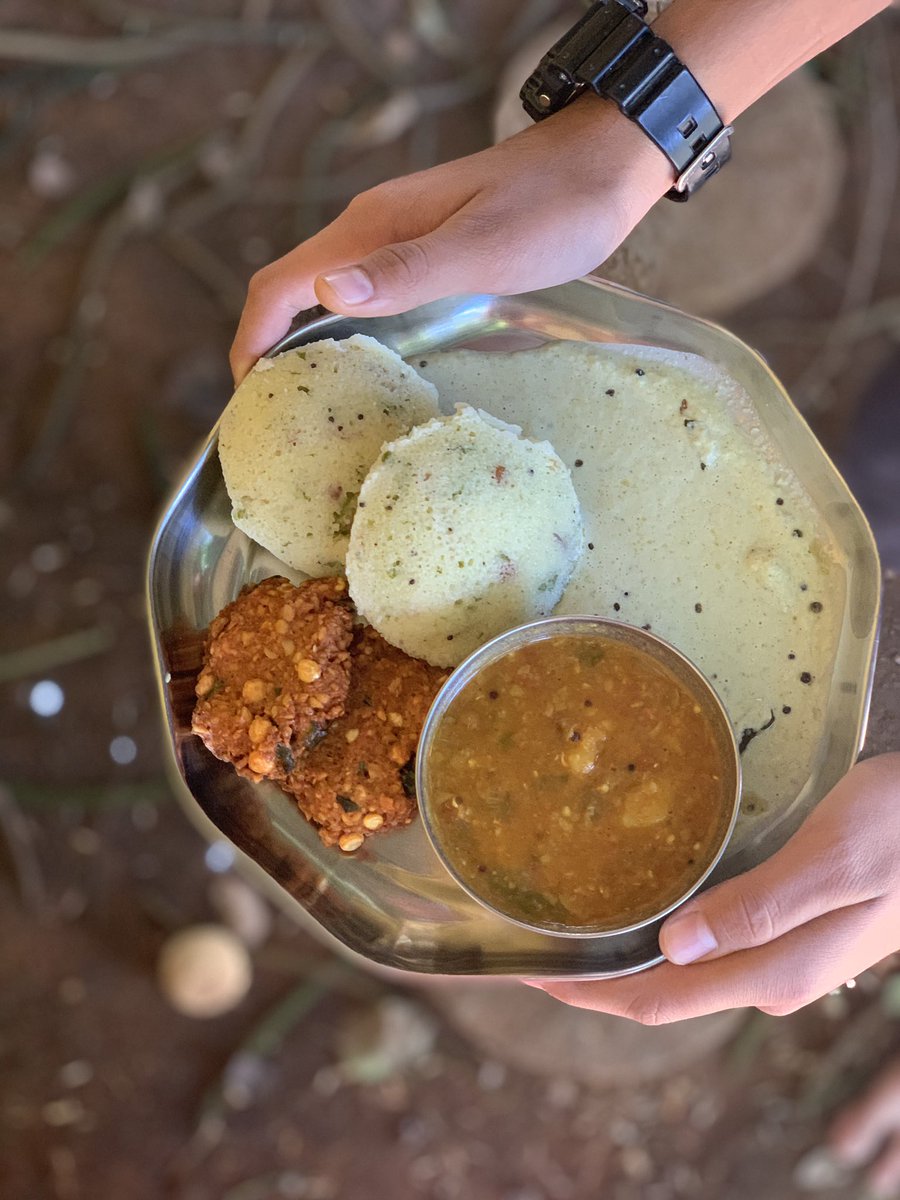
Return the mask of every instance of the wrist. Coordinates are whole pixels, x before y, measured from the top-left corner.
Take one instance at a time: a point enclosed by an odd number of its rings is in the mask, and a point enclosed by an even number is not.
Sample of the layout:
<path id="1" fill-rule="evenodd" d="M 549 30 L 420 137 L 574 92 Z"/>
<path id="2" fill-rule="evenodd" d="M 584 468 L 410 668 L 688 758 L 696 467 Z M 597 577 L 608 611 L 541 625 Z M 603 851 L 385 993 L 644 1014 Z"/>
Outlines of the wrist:
<path id="1" fill-rule="evenodd" d="M 578 96 L 593 93 L 614 103 L 617 109 L 656 146 L 675 173 L 667 195 L 674 200 L 685 201 L 731 158 L 730 127 L 724 124 L 706 93 L 669 44 L 642 19 L 648 6 L 640 0 L 598 0 L 545 54 L 521 87 L 520 96 L 527 114 L 537 123 L 571 105 Z M 654 169 L 642 169 L 639 178 L 642 183 Z"/>
<path id="2" fill-rule="evenodd" d="M 595 194 L 598 186 L 602 186 L 605 199 L 617 206 L 624 228 L 620 234 L 623 238 L 674 182 L 674 171 L 668 159 L 635 123 L 621 113 L 613 102 L 588 92 L 532 129 L 533 134 L 543 132 L 549 143 L 556 146 L 568 177 Z"/>

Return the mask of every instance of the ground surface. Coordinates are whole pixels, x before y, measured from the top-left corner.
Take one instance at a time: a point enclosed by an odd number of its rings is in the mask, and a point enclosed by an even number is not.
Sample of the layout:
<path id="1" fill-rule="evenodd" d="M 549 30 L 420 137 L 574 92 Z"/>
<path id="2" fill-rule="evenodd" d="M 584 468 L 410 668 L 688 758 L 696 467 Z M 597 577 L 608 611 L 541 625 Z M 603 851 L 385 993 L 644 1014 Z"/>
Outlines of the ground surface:
<path id="1" fill-rule="evenodd" d="M 354 191 L 379 179 L 486 143 L 492 67 L 557 5 L 459 2 L 446 29 L 437 0 L 306 3 L 79 0 L 62 9 L 48 0 L 8 0 L 5 25 L 44 31 L 45 39 L 6 60 L 0 83 L 0 286 L 5 299 L 0 348 L 4 385 L 0 421 L 0 977 L 0 1195 L 11 1200 L 362 1198 L 380 1194 L 518 1200 L 794 1197 L 797 1158 L 819 1139 L 828 1111 L 867 1074 L 896 1035 L 884 1007 L 895 1002 L 874 978 L 785 1022 L 750 1015 L 724 1052 L 659 1084 L 593 1094 L 565 1078 L 533 1079 L 481 1058 L 439 1019 L 424 993 L 396 1010 L 398 990 L 343 968 L 284 917 L 257 954 L 251 996 L 231 1015 L 204 1024 L 173 1014 L 153 983 L 154 958 L 167 931 L 213 916 L 204 848 L 167 786 L 143 616 L 143 558 L 159 505 L 229 394 L 226 353 L 248 274 L 334 214 Z M 860 491 L 888 557 L 900 562 L 896 506 L 900 303 L 900 209 L 891 203 L 896 182 L 898 21 L 885 17 L 878 31 L 852 40 L 820 64 L 853 145 L 842 211 L 814 268 L 727 322 L 766 354 Z M 420 1050 L 405 1066 L 383 1035 L 375 1059 L 358 1050 L 361 1017 L 380 1017 L 418 1035 Z M 65 704 L 55 716 L 36 714 L 31 689 L 40 679 L 57 682 Z M 300 22 L 319 53 L 293 50 Z M 76 60 L 70 34 L 96 39 Z M 147 34 L 137 53 L 122 34 Z M 388 103 L 403 77 L 406 99 Z"/>

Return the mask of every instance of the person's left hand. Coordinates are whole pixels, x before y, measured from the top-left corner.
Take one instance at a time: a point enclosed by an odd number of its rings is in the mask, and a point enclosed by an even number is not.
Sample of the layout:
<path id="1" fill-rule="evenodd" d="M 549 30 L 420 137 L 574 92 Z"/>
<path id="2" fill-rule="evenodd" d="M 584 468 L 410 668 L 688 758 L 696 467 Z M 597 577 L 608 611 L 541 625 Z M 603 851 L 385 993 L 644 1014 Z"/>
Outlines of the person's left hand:
<path id="1" fill-rule="evenodd" d="M 626 1017 L 647 1025 L 658 1025 L 733 1008 L 754 1006 L 771 1015 L 786 1015 L 817 999 L 900 948 L 900 753 L 858 762 L 819 805 L 781 851 L 754 870 L 710 889 L 683 907 L 663 924 L 659 945 L 669 961 L 641 974 L 610 981 L 545 983 L 526 981 L 569 1005 Z"/>
<path id="2" fill-rule="evenodd" d="M 518 293 L 574 279 L 603 262 L 672 182 L 672 167 L 650 140 L 611 103 L 590 94 L 519 134 L 475 154 L 379 185 L 357 196 L 340 216 L 322 231 L 254 275 L 230 356 L 236 385 L 260 356 L 287 332 L 294 314 L 320 302 L 332 311 L 358 317 L 394 315 L 440 297 L 469 292 Z"/>

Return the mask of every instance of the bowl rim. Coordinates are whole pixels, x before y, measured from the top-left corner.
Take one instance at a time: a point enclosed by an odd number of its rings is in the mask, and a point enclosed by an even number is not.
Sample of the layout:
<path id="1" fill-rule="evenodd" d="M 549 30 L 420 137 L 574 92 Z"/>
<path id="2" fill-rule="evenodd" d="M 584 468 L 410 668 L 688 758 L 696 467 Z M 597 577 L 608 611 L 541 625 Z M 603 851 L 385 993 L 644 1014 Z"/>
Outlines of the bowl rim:
<path id="1" fill-rule="evenodd" d="M 568 938 L 597 938 L 618 936 L 638 930 L 661 920 L 690 899 L 697 892 L 719 863 L 731 840 L 740 810 L 742 789 L 741 759 L 736 735 L 729 715 L 714 686 L 694 662 L 673 645 L 653 632 L 620 620 L 589 614 L 566 615 L 539 618 L 514 627 L 495 636 L 466 657 L 453 671 L 432 702 L 421 731 L 416 754 L 415 779 L 419 815 L 429 841 L 440 863 L 465 893 L 483 907 L 505 920 L 533 932 Z M 701 873 L 682 894 L 662 908 L 633 923 L 602 929 L 592 926 L 571 927 L 556 923 L 527 921 L 504 911 L 478 893 L 457 871 L 445 850 L 432 818 L 427 772 L 427 761 L 441 720 L 454 700 L 484 667 L 524 646 L 575 631 L 589 626 L 602 634 L 614 629 L 613 639 L 641 649 L 648 643 L 656 649 L 654 657 L 665 665 L 674 662 L 703 695 L 708 703 L 708 714 L 718 723 L 719 743 L 729 749 L 726 765 L 734 770 L 734 790 L 729 818 L 714 852 Z"/>

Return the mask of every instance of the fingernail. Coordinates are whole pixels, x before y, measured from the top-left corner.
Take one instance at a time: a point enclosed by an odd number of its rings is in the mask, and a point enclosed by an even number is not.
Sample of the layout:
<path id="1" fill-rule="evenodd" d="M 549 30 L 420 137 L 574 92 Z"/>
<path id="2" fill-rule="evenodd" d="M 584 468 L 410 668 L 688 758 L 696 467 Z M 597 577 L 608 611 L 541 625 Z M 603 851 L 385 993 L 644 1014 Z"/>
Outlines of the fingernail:
<path id="1" fill-rule="evenodd" d="M 699 913 L 691 913 L 672 918 L 664 927 L 664 953 L 669 960 L 678 965 L 686 965 L 699 959 L 717 949 L 718 943 L 706 920 Z"/>
<path id="2" fill-rule="evenodd" d="M 366 271 L 359 267 L 354 266 L 340 269 L 321 276 L 322 281 L 335 293 L 341 302 L 350 305 L 362 304 L 374 295 L 374 288 L 371 280 Z"/>

